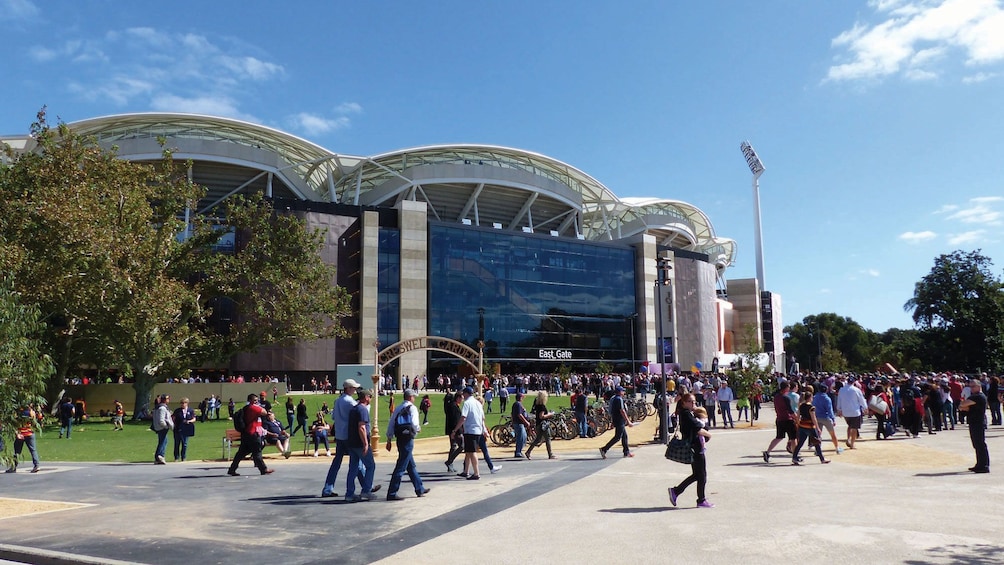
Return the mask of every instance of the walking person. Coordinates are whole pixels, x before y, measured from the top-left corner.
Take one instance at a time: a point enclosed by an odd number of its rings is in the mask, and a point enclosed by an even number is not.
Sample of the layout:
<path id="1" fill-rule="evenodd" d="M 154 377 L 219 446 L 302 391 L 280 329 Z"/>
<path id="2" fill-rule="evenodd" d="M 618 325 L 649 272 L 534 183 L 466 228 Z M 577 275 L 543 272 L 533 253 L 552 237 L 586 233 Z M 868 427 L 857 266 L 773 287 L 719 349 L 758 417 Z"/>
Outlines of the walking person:
<path id="1" fill-rule="evenodd" d="M 323 497 L 330 497 L 339 496 L 334 491 L 335 483 L 344 457 L 349 454 L 348 438 L 350 433 L 349 420 L 351 412 L 357 403 L 353 396 L 360 387 L 359 383 L 352 379 L 346 379 L 343 384 L 342 393 L 334 403 L 333 416 L 333 422 L 335 442 L 335 454 L 326 476 L 321 495 Z"/>
<path id="2" fill-rule="evenodd" d="M 499 389 L 498 395 L 500 404 L 500 413 L 503 414 L 506 412 L 508 405 L 509 392 L 507 387 L 503 382 Z"/>
<path id="3" fill-rule="evenodd" d="M 307 407 L 304 399 L 300 399 L 300 400 L 296 407 L 296 417 L 297 423 L 296 428 L 289 433 L 291 437 L 296 435 L 296 432 L 302 428 L 304 433 L 304 437 L 306 437 L 309 431 L 308 426 L 308 420 Z"/>
<path id="4" fill-rule="evenodd" d="M 796 413 L 796 426 L 798 433 L 798 441 L 792 453 L 792 465 L 800 465 L 803 459 L 799 457 L 800 450 L 807 440 L 809 441 L 821 463 L 826 464 L 830 462 L 824 458 L 821 448 L 821 443 L 818 432 L 818 422 L 816 418 L 812 392 L 807 391 L 802 393 L 801 400 Z"/>
<path id="5" fill-rule="evenodd" d="M 370 441 L 370 419 L 369 406 L 373 395 L 368 390 L 358 389 L 357 403 L 353 408 L 349 418 L 349 437 L 347 441 L 350 456 L 345 498 L 346 502 L 354 502 L 367 501 L 371 499 L 375 474 L 375 462 L 373 450 Z M 360 482 L 361 492 L 358 496 L 353 493 L 357 476 Z"/>
<path id="6" fill-rule="evenodd" d="M 195 435 L 195 424 L 196 418 L 194 410 L 190 407 L 188 398 L 184 396 L 181 400 L 181 404 L 174 412 L 172 416 L 173 421 L 174 453 L 174 461 L 185 461 L 187 458 L 187 449 L 189 438 Z"/>
<path id="7" fill-rule="evenodd" d="M 418 418 L 418 411 L 414 404 L 415 391 L 407 388 L 404 392 L 404 400 L 389 418 L 388 435 L 386 446 L 387 451 L 391 450 L 392 438 L 397 440 L 398 458 L 391 479 L 387 495 L 387 501 L 398 501 L 404 499 L 398 493 L 404 474 L 408 474 L 414 488 L 417 497 L 421 497 L 429 493 L 430 489 L 425 487 L 417 470 L 413 455 L 414 439 L 421 430 Z"/>
<path id="8" fill-rule="evenodd" d="M 260 404 L 260 400 L 257 394 L 252 393 L 247 396 L 248 404 L 239 409 L 240 415 L 235 409 L 235 417 L 238 418 L 238 423 L 243 422 L 240 430 L 241 434 L 241 444 L 235 455 L 227 472 L 231 476 L 239 476 L 237 469 L 241 461 L 249 455 L 251 456 L 254 464 L 262 475 L 273 474 L 273 469 L 267 467 L 263 460 L 262 453 L 262 438 L 264 434 L 261 420 L 267 417 L 267 412 Z"/>
<path id="9" fill-rule="evenodd" d="M 511 409 L 511 423 L 513 427 L 515 440 L 515 458 L 524 458 L 523 450 L 527 442 L 527 435 L 530 424 L 525 408 L 522 403 L 524 396 L 520 391 L 515 394 L 515 400 Z"/>
<path id="10" fill-rule="evenodd" d="M 829 394 L 829 386 L 824 382 L 820 382 L 816 385 L 818 388 L 813 397 L 813 402 L 817 423 L 817 429 L 821 435 L 823 427 L 827 429 L 830 438 L 837 454 L 841 454 L 843 450 L 839 445 L 839 441 L 835 429 L 835 416 L 833 409 L 832 401 Z"/>
<path id="11" fill-rule="evenodd" d="M 465 457 L 463 471 L 458 475 L 469 480 L 476 480 L 480 479 L 477 456 L 478 441 L 485 433 L 484 413 L 481 404 L 474 396 L 474 389 L 470 386 L 466 386 L 462 392 L 464 400 L 461 409 L 461 417 L 453 433 L 463 432 Z"/>
<path id="12" fill-rule="evenodd" d="M 673 506 L 677 506 L 678 496 L 684 492 L 689 485 L 697 482 L 697 508 L 713 508 L 714 504 L 708 501 L 706 497 L 707 470 L 706 453 L 706 444 L 712 436 L 694 414 L 695 404 L 695 396 L 690 393 L 682 393 L 677 401 L 676 416 L 683 438 L 689 438 L 694 452 L 694 456 L 691 466 L 691 474 L 676 486 L 668 489 L 670 500 Z"/>
<path id="13" fill-rule="evenodd" d="M 114 406 L 112 418 L 113 427 L 113 431 L 124 431 L 123 421 L 125 413 L 123 404 L 116 398 L 114 401 Z"/>
<path id="14" fill-rule="evenodd" d="M 59 420 L 60 424 L 59 433 L 59 438 L 63 438 L 65 432 L 65 436 L 68 440 L 71 435 L 75 412 L 75 408 L 71 398 L 68 396 L 63 396 L 58 407 Z"/>
<path id="15" fill-rule="evenodd" d="M 543 441 L 545 443 L 549 459 L 555 459 L 552 450 L 550 438 L 550 426 L 548 421 L 553 417 L 553 412 L 548 411 L 547 404 L 548 394 L 544 391 L 539 391 L 532 408 L 535 417 L 536 437 L 527 450 L 525 454 L 526 459 L 531 460 L 531 451 Z"/>
<path id="16" fill-rule="evenodd" d="M 776 417 L 775 422 L 776 434 L 766 450 L 762 452 L 763 461 L 768 464 L 770 460 L 770 452 L 783 440 L 787 437 L 787 451 L 792 452 L 796 440 L 795 415 L 787 396 L 790 391 L 790 384 L 786 381 L 780 383 L 779 389 L 773 397 L 773 401 Z"/>
<path id="17" fill-rule="evenodd" d="M 889 419 L 891 415 L 892 402 L 882 386 L 883 385 L 876 385 L 873 391 L 873 397 L 878 397 L 880 401 L 885 403 L 886 408 L 884 412 L 879 410 L 871 410 L 877 419 L 876 436 L 876 440 L 881 440 L 885 439 L 885 431 L 886 423 Z"/>
<path id="18" fill-rule="evenodd" d="M 858 438 L 864 415 L 868 410 L 867 403 L 861 390 L 857 385 L 855 376 L 851 376 L 845 385 L 839 389 L 837 399 L 837 406 L 838 416 L 843 417 L 848 426 L 846 444 L 849 449 L 855 449 L 855 442 Z"/>
<path id="19" fill-rule="evenodd" d="M 968 470 L 976 473 L 990 473 L 990 461 L 988 448 L 985 440 L 987 399 L 983 393 L 980 381 L 973 378 L 969 383 L 971 392 L 970 396 L 960 404 L 959 410 L 966 413 L 969 429 L 970 438 L 976 455 L 976 464 Z"/>
<path id="20" fill-rule="evenodd" d="M 287 426 L 286 428 L 289 432 L 293 432 L 294 421 L 296 408 L 291 397 L 287 396 L 285 404 L 285 413 L 287 422 Z"/>
<path id="21" fill-rule="evenodd" d="M 607 451 L 619 441 L 622 443 L 623 457 L 634 457 L 634 454 L 630 451 L 626 427 L 633 427 L 633 424 L 628 417 L 625 406 L 623 397 L 625 390 L 622 386 L 616 386 L 614 395 L 611 398 L 609 404 L 609 410 L 611 417 L 612 423 L 615 429 L 615 434 L 611 439 L 604 447 L 600 448 L 600 454 L 603 459 L 607 458 Z"/>
<path id="22" fill-rule="evenodd" d="M 462 396 L 458 393 L 456 394 L 448 392 L 444 398 L 444 408 L 446 419 L 445 434 L 449 441 L 448 457 L 445 463 L 448 472 L 455 473 L 457 472 L 453 464 L 455 460 L 463 451 L 463 434 L 455 431 L 461 417 L 460 403 L 462 402 Z"/>
<path id="23" fill-rule="evenodd" d="M 588 438 L 588 423 L 587 419 L 588 407 L 588 396 L 580 387 L 576 387 L 572 402 L 574 415 L 577 423 L 579 438 Z"/>
<path id="24" fill-rule="evenodd" d="M 40 469 L 40 462 L 37 450 L 36 439 L 34 432 L 34 428 L 38 420 L 38 413 L 29 405 L 23 407 L 19 415 L 19 427 L 16 429 L 13 450 L 14 455 L 11 467 L 6 470 L 6 473 L 16 473 L 19 460 L 25 446 L 27 446 L 33 465 L 31 473 L 37 473 Z"/>
<path id="25" fill-rule="evenodd" d="M 168 406 L 170 399 L 168 395 L 165 394 L 158 397 L 158 401 L 153 413 L 151 427 L 157 433 L 158 441 L 155 451 L 155 464 L 160 465 L 166 464 L 165 458 L 168 433 L 173 429 L 174 425 L 173 418 Z"/>

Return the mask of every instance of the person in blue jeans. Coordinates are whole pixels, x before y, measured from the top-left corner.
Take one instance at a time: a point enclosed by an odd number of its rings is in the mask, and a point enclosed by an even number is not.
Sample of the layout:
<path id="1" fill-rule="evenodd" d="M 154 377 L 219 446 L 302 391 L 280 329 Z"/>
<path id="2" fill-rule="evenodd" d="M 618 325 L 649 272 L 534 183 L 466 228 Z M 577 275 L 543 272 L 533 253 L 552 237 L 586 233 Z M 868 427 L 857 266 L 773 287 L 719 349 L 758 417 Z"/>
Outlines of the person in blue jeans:
<path id="1" fill-rule="evenodd" d="M 524 393 L 518 392 L 515 397 L 515 401 L 512 407 L 511 414 L 511 421 L 513 426 L 515 438 L 515 457 L 520 458 L 524 457 L 523 450 L 527 442 L 527 432 L 530 425 L 525 408 L 522 403 L 524 397 Z"/>
<path id="2" fill-rule="evenodd" d="M 335 402 L 333 412 L 335 447 L 335 454 L 326 476 L 321 495 L 323 497 L 330 497 L 339 496 L 334 491 L 334 486 L 344 457 L 350 454 L 347 441 L 349 436 L 349 419 L 351 412 L 356 404 L 353 395 L 360 387 L 359 383 L 352 379 L 346 379 L 343 384 L 343 392 Z"/>
<path id="3" fill-rule="evenodd" d="M 358 393 L 358 402 L 350 415 L 349 426 L 350 432 L 347 442 L 350 456 L 345 498 L 346 502 L 358 502 L 370 500 L 373 490 L 373 483 L 375 476 L 375 462 L 372 447 L 370 443 L 370 424 L 369 405 L 373 394 L 362 388 Z M 361 492 L 358 496 L 354 494 L 355 483 L 358 478 L 361 485 Z"/>
<path id="4" fill-rule="evenodd" d="M 414 439 L 421 430 L 418 418 L 418 411 L 414 404 L 415 392 L 408 388 L 404 393 L 404 400 L 389 418 L 387 450 L 391 450 L 392 441 L 396 438 L 398 457 L 388 490 L 387 500 L 392 501 L 404 500 L 398 493 L 404 474 L 408 474 L 417 496 L 421 497 L 429 493 L 430 489 L 424 487 L 413 457 Z"/>
<path id="5" fill-rule="evenodd" d="M 619 441 L 622 443 L 623 454 L 624 458 L 631 457 L 635 455 L 630 451 L 626 427 L 634 427 L 628 416 L 625 407 L 623 397 L 625 390 L 623 387 L 618 386 L 610 400 L 609 405 L 609 410 L 613 426 L 615 430 L 615 434 L 607 444 L 599 450 L 602 458 L 606 459 L 607 451 L 611 448 Z"/>

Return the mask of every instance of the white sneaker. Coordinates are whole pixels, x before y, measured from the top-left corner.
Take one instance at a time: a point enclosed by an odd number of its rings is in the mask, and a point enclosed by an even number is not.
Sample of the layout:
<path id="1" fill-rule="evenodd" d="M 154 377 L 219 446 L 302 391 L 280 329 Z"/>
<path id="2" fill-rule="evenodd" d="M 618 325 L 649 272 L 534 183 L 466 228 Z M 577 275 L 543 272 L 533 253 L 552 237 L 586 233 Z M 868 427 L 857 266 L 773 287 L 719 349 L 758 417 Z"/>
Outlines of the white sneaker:
<path id="1" fill-rule="evenodd" d="M 330 451 L 330 450 L 326 452 L 326 456 L 329 457 L 333 456 L 332 455 Z"/>
<path id="2" fill-rule="evenodd" d="M 502 466 L 500 465 L 496 466 L 489 470 L 491 474 L 495 474 L 501 470 Z"/>
<path id="3" fill-rule="evenodd" d="M 316 450 L 313 454 L 313 457 L 318 457 L 318 453 Z"/>

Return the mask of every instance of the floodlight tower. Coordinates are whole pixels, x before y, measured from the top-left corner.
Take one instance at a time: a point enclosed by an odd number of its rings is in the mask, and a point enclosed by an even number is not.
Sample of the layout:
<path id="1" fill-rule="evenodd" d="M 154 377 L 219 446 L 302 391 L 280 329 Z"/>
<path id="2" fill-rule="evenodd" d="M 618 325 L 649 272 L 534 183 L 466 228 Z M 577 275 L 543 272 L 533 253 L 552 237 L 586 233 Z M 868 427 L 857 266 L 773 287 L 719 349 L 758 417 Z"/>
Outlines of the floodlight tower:
<path id="1" fill-rule="evenodd" d="M 740 147 L 752 174 L 754 213 L 756 276 L 760 291 L 765 290 L 764 262 L 760 207 L 759 188 L 758 179 L 765 169 L 756 152 L 748 141 L 743 141 Z"/>

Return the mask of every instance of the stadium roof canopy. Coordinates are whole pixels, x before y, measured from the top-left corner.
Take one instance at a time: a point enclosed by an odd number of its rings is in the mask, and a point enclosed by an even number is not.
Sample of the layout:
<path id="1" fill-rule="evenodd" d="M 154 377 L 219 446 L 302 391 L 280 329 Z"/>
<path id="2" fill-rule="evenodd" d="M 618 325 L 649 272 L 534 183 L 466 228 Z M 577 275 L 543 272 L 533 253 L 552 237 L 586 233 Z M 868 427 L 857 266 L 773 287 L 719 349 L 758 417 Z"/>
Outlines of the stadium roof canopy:
<path id="1" fill-rule="evenodd" d="M 275 129 L 230 118 L 174 113 L 146 113 L 106 116 L 68 124 L 75 132 L 94 137 L 103 147 L 115 147 L 120 158 L 153 162 L 160 158 L 162 137 L 177 159 L 192 160 L 192 180 L 208 188 L 208 195 L 199 204 L 199 212 L 208 213 L 233 193 L 261 191 L 271 196 L 360 205 L 391 206 L 402 200 L 426 201 L 431 218 L 591 240 L 615 240 L 645 233 L 655 236 L 659 244 L 708 254 L 720 272 L 733 263 L 736 250 L 735 241 L 717 237 L 709 218 L 699 209 L 682 201 L 647 198 L 620 198 L 596 179 L 571 165 L 535 152 L 499 146 L 468 144 L 422 146 L 366 157 L 334 153 L 309 141 Z M 30 138 L 5 138 L 13 146 L 31 150 Z"/>

